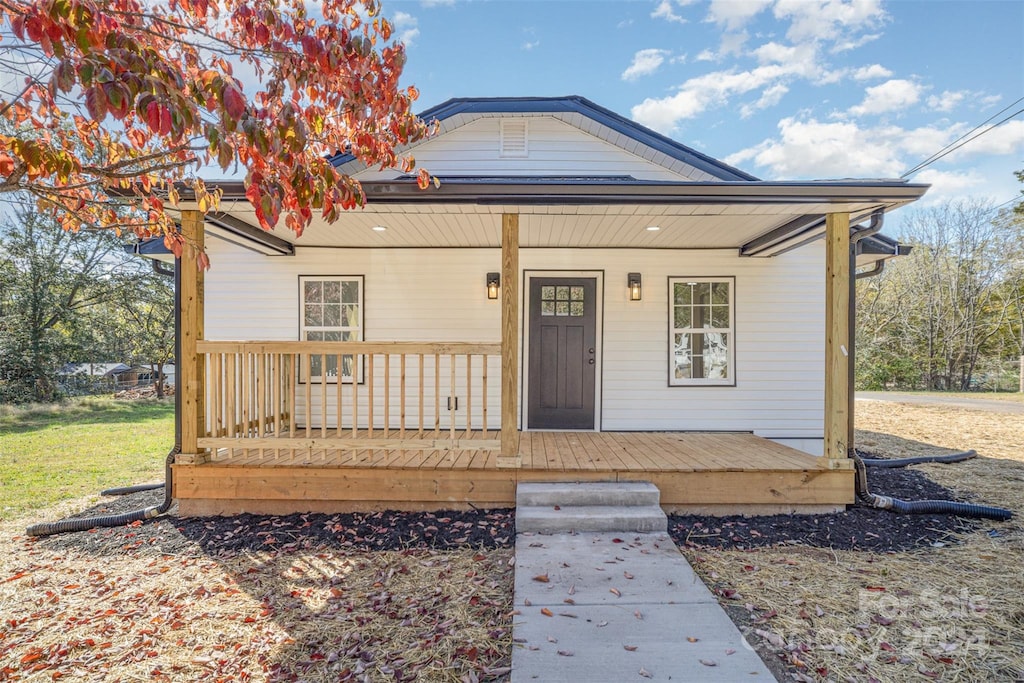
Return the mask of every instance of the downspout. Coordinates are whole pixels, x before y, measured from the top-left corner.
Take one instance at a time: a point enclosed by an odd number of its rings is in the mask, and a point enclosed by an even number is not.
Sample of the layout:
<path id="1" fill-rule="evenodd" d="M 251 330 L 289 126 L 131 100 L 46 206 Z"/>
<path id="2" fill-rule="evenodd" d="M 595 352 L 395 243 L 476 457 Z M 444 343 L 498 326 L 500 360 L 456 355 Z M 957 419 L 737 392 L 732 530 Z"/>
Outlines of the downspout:
<path id="1" fill-rule="evenodd" d="M 943 456 L 929 456 L 888 462 L 871 459 L 865 460 L 856 455 L 854 436 L 855 390 L 854 386 L 856 355 L 856 280 L 880 274 L 884 269 L 884 261 L 877 261 L 873 268 L 860 274 L 856 273 L 856 262 L 857 246 L 860 241 L 881 231 L 885 212 L 880 209 L 873 212 L 869 226 L 855 226 L 851 235 L 850 251 L 849 332 L 848 344 L 849 354 L 848 368 L 849 390 L 848 423 L 848 457 L 854 461 L 855 471 L 855 487 L 857 499 L 868 507 L 906 514 L 953 514 L 959 516 L 1005 521 L 1011 519 L 1012 512 L 1006 509 L 945 500 L 906 501 L 869 492 L 866 466 L 900 467 L 921 462 L 958 462 L 972 457 L 976 454 L 972 451 Z"/>
<path id="2" fill-rule="evenodd" d="M 122 526 L 133 522 L 154 518 L 167 512 L 173 504 L 173 467 L 176 456 L 181 451 L 181 392 L 175 391 L 174 445 L 165 459 L 165 482 L 161 485 L 137 487 L 112 491 L 118 494 L 163 486 L 165 493 L 164 499 L 161 504 L 119 514 L 84 518 L 71 519 L 55 522 L 32 525 L 25 530 L 28 536 L 45 536 L 63 533 L 88 530 L 98 527 L 107 527 Z M 174 277 L 175 339 L 174 355 L 176 368 L 180 357 L 180 326 L 181 318 L 180 295 L 180 267 L 176 264 L 174 268 L 157 267 L 157 261 L 153 260 L 154 271 L 163 275 Z"/>
<path id="3" fill-rule="evenodd" d="M 847 457 L 855 457 L 855 381 L 856 347 L 856 279 L 860 277 L 868 277 L 882 272 L 882 268 L 878 268 L 874 273 L 870 271 L 859 276 L 856 272 L 856 259 L 858 243 L 865 238 L 872 236 L 881 231 L 884 221 L 884 209 L 877 209 L 870 215 L 870 223 L 866 226 L 858 225 L 851 228 L 849 255 L 850 266 L 849 271 L 849 337 L 847 341 L 847 348 L 849 352 L 848 371 L 848 394 Z"/>

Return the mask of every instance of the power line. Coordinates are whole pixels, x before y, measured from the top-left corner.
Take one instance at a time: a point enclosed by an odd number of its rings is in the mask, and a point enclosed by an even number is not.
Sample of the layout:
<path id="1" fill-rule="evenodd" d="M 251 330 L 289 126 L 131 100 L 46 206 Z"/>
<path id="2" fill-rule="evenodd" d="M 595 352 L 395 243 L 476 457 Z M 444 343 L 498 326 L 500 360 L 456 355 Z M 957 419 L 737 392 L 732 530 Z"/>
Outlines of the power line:
<path id="1" fill-rule="evenodd" d="M 1023 96 L 994 114 L 987 119 L 945 146 L 900 176 L 902 178 L 907 178 L 962 146 L 999 126 L 1023 112 L 1024 108 L 1014 113 L 988 128 L 982 129 L 986 124 L 1024 100 Z M 977 135 L 972 135 L 980 130 Z"/>
<path id="2" fill-rule="evenodd" d="M 1019 195 L 1013 197 L 994 206 L 990 209 L 990 213 L 994 213 L 1001 208 L 1012 203 L 1017 202 L 1024 200 L 1024 197 Z"/>
<path id="3" fill-rule="evenodd" d="M 1024 113 L 1024 109 L 1021 109 L 988 128 L 983 130 L 973 137 L 945 150 L 945 151 L 925 163 L 919 164 L 920 165 L 906 174 L 907 176 L 922 170 L 929 165 L 962 147 L 1010 120 L 1020 114 Z"/>

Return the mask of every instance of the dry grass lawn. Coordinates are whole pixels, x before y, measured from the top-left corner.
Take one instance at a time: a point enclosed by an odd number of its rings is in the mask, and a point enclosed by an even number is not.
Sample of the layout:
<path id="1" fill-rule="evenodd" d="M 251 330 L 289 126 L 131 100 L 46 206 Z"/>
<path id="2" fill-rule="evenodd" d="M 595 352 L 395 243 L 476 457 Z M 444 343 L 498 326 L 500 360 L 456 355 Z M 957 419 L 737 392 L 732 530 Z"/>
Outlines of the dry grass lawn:
<path id="1" fill-rule="evenodd" d="M 377 552 L 306 551 L 246 553 L 217 557 L 199 552 L 168 555 L 142 549 L 102 558 L 83 551 L 58 551 L 17 536 L 30 519 L 0 524 L 0 680 L 327 681 L 469 681 L 506 679 L 512 643 L 510 624 L 512 588 L 511 551 Z M 897 455 L 976 448 L 981 457 L 962 464 L 922 466 L 929 476 L 971 500 L 1011 508 L 1017 517 L 1010 523 L 991 523 L 949 545 L 907 553 L 836 552 L 799 546 L 751 551 L 686 550 L 689 559 L 709 584 L 731 586 L 736 595 L 725 603 L 752 614 L 759 638 L 770 643 L 800 681 L 1024 681 L 1024 538 L 1019 522 L 1024 516 L 1024 416 L 936 406 L 858 402 L 859 447 L 881 454 Z M 53 508 L 53 519 L 82 506 L 81 500 Z"/>
<path id="2" fill-rule="evenodd" d="M 975 448 L 981 457 L 956 465 L 918 465 L 929 477 L 975 502 L 1010 508 L 1016 516 L 1010 523 L 986 523 L 981 530 L 966 535 L 956 544 L 909 553 L 880 554 L 794 547 L 746 552 L 728 551 L 687 552 L 696 569 L 709 583 L 730 585 L 741 597 L 725 602 L 745 606 L 760 622 L 757 636 L 774 645 L 778 656 L 796 668 L 797 675 L 812 681 L 1024 681 L 1024 536 L 1020 524 L 1024 511 L 1024 416 L 940 406 L 857 402 L 858 448 L 895 457 Z"/>
<path id="3" fill-rule="evenodd" d="M 198 550 L 169 555 L 143 547 L 101 557 L 79 549 L 57 550 L 17 535 L 38 516 L 0 525 L 0 681 L 323 681 L 507 681 L 511 654 L 512 551 L 494 550 L 351 552 L 334 549 L 249 552 L 213 556 Z M 54 508 L 56 518 L 89 503 L 84 499 Z M 158 522 L 170 531 L 173 518 Z"/>

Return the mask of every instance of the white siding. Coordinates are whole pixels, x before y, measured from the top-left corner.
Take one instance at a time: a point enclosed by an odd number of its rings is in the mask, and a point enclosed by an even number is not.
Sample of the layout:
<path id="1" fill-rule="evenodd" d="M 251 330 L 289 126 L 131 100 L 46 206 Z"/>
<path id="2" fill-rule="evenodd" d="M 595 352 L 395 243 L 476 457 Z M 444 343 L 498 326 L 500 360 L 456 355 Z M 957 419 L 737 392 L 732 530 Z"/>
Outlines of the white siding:
<path id="1" fill-rule="evenodd" d="M 818 243 L 772 259 L 740 259 L 734 250 L 678 250 L 522 249 L 519 256 L 522 270 L 604 271 L 601 423 L 604 430 L 740 430 L 780 439 L 821 439 L 823 418 L 824 316 L 824 248 Z M 485 299 L 485 274 L 500 269 L 499 249 L 348 249 L 298 248 L 295 257 L 267 257 L 210 238 L 208 248 L 212 263 L 206 282 L 206 334 L 209 339 L 298 339 L 298 275 L 361 275 L 365 277 L 365 339 L 369 341 L 500 341 L 500 302 Z M 736 276 L 736 387 L 668 387 L 668 278 L 674 276 Z M 626 274 L 635 271 L 643 276 L 643 301 L 627 302 Z M 496 425 L 499 403 L 497 365 L 491 365 L 489 410 L 492 427 Z"/>
<path id="2" fill-rule="evenodd" d="M 676 181 L 711 178 L 706 174 L 679 162 L 680 167 L 671 170 L 555 118 L 544 116 L 528 117 L 528 155 L 520 157 L 501 157 L 500 152 L 500 117 L 484 117 L 416 146 L 412 151 L 418 165 L 439 176 L 517 175 L 540 176 L 599 176 L 630 175 L 638 179 Z M 367 169 L 355 174 L 362 181 L 390 179 L 401 174 L 393 170 Z M 644 147 L 639 150 L 654 156 L 654 151 Z"/>

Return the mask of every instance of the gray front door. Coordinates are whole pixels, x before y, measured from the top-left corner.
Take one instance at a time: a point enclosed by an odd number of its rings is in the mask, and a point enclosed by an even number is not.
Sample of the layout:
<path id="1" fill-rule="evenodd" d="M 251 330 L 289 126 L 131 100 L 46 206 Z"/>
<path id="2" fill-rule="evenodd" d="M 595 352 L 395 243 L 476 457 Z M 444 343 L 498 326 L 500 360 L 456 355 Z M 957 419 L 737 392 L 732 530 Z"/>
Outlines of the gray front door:
<path id="1" fill-rule="evenodd" d="M 534 277 L 530 279 L 528 429 L 593 429 L 595 424 L 596 314 L 596 278 L 579 278 Z"/>

